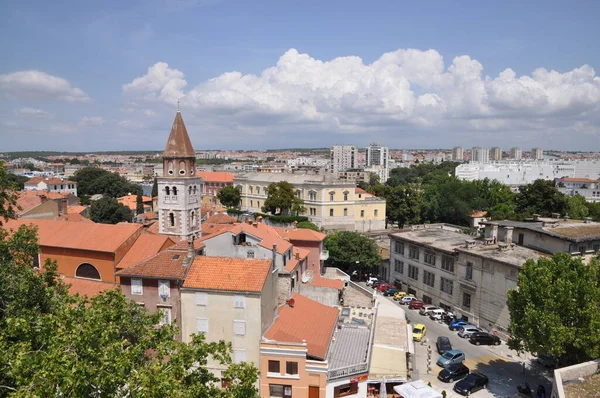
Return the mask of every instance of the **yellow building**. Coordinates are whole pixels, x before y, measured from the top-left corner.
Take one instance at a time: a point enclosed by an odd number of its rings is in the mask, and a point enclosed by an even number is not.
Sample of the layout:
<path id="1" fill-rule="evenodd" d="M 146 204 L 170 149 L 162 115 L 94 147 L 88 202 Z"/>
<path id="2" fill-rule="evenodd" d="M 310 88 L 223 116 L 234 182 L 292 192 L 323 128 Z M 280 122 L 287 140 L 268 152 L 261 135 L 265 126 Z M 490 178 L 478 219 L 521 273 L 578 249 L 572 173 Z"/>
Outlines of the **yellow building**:
<path id="1" fill-rule="evenodd" d="M 241 209 L 251 212 L 261 212 L 261 208 L 268 196 L 268 184 L 286 181 L 293 185 L 297 196 L 304 201 L 306 211 L 303 215 L 309 217 L 310 221 L 327 230 L 347 230 L 363 232 L 385 229 L 386 201 L 369 194 L 362 190 L 356 188 L 353 182 L 337 180 L 331 173 L 287 172 L 289 173 L 245 173 L 234 178 L 234 185 L 241 191 Z"/>

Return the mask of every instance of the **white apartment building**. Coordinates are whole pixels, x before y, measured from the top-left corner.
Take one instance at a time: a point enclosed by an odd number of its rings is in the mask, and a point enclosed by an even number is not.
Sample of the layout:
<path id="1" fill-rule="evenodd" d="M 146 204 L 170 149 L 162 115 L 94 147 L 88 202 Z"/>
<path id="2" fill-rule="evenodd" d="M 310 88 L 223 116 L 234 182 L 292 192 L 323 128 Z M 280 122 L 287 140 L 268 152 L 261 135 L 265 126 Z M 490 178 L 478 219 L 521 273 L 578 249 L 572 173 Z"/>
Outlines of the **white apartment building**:
<path id="1" fill-rule="evenodd" d="M 543 154 L 543 150 L 540 148 L 532 148 L 531 153 L 531 158 L 537 160 L 542 160 L 544 156 Z"/>
<path id="2" fill-rule="evenodd" d="M 539 161 L 501 161 L 489 163 L 483 163 L 471 162 L 457 166 L 455 170 L 455 174 L 458 178 L 470 181 L 486 179 L 496 180 L 506 185 L 515 187 L 532 183 L 538 179 L 553 180 L 564 177 L 579 178 L 587 178 L 595 180 L 599 179 L 600 175 L 600 160 L 543 160 Z"/>
<path id="3" fill-rule="evenodd" d="M 389 177 L 389 148 L 381 146 L 376 143 L 372 143 L 367 147 L 366 154 L 366 164 L 365 171 L 375 172 L 379 177 L 381 183 L 385 183 Z"/>
<path id="4" fill-rule="evenodd" d="M 490 151 L 490 160 L 495 161 L 503 160 L 502 159 L 502 149 L 498 147 L 492 147 Z"/>
<path id="5" fill-rule="evenodd" d="M 521 160 L 522 158 L 522 149 L 518 147 L 512 147 L 510 151 L 510 159 L 515 160 Z"/>
<path id="6" fill-rule="evenodd" d="M 490 159 L 489 148 L 473 147 L 471 153 L 471 158 L 472 162 L 487 163 L 488 163 Z"/>
<path id="7" fill-rule="evenodd" d="M 579 195 L 583 196 L 589 202 L 600 202 L 600 188 L 598 180 L 586 178 L 572 178 L 564 177 L 557 180 L 557 189 L 562 193 L 570 196 Z"/>
<path id="8" fill-rule="evenodd" d="M 336 146 L 332 146 L 330 150 L 330 171 L 334 172 L 343 171 L 347 169 L 354 169 L 358 167 L 358 151 L 356 146 L 348 145 L 340 145 Z"/>
<path id="9" fill-rule="evenodd" d="M 452 150 L 452 160 L 455 161 L 463 161 L 464 159 L 464 149 L 461 147 L 454 147 Z"/>

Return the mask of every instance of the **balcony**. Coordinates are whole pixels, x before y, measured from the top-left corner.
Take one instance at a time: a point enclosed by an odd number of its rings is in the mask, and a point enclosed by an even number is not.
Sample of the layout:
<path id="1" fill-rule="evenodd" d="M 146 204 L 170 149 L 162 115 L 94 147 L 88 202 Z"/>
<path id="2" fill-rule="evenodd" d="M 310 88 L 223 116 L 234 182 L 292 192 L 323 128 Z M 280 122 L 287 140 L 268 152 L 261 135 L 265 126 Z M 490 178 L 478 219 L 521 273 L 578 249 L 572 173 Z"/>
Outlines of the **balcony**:
<path id="1" fill-rule="evenodd" d="M 320 260 L 323 261 L 327 260 L 329 258 L 329 254 L 328 250 L 323 250 L 320 255 Z"/>
<path id="2" fill-rule="evenodd" d="M 174 195 L 165 195 L 163 198 L 163 203 L 177 203 L 178 201 L 178 196 Z"/>

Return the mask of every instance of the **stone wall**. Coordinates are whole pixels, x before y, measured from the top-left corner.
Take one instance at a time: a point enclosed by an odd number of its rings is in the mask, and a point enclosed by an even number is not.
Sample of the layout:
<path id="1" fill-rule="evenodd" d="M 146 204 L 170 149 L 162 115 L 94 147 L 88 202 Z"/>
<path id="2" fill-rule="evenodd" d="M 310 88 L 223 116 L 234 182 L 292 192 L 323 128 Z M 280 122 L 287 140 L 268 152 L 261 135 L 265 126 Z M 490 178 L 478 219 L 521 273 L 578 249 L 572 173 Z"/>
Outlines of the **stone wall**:
<path id="1" fill-rule="evenodd" d="M 566 397 L 563 386 L 564 383 L 570 380 L 576 380 L 582 377 L 586 377 L 594 374 L 600 372 L 600 359 L 582 363 L 554 370 L 554 378 L 551 398 L 564 398 Z"/>
<path id="2" fill-rule="evenodd" d="M 374 297 L 373 292 L 351 281 L 347 281 L 347 286 L 344 291 L 344 306 L 353 307 L 373 307 L 373 299 Z"/>

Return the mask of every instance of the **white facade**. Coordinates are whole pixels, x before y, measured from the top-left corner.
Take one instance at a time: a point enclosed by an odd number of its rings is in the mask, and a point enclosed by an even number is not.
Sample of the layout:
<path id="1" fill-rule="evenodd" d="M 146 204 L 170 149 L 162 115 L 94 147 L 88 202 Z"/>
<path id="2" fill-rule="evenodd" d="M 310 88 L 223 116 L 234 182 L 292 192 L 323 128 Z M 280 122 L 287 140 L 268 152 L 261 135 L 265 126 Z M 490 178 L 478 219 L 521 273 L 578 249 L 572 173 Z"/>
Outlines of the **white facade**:
<path id="1" fill-rule="evenodd" d="M 455 161 L 463 161 L 464 159 L 464 149 L 461 147 L 454 147 L 452 150 L 452 160 Z"/>
<path id="2" fill-rule="evenodd" d="M 492 147 L 490 151 L 490 160 L 495 161 L 497 161 L 502 160 L 502 149 L 498 147 Z"/>
<path id="3" fill-rule="evenodd" d="M 374 172 L 380 177 L 380 182 L 384 183 L 388 180 L 389 176 L 389 148 L 381 146 L 376 143 L 372 143 L 367 147 L 366 154 L 366 166 L 365 171 Z"/>
<path id="4" fill-rule="evenodd" d="M 519 162 L 511 161 L 504 161 L 488 163 L 483 163 L 471 162 L 466 164 L 462 164 L 456 167 L 455 174 L 458 178 L 470 181 L 486 179 L 496 180 L 506 185 L 513 186 L 525 185 L 532 183 L 537 179 L 552 180 L 564 177 L 583 178 L 598 179 L 600 176 L 600 160 L 543 160 L 541 161 L 523 161 Z"/>
<path id="5" fill-rule="evenodd" d="M 490 159 L 489 150 L 488 148 L 474 147 L 473 146 L 471 153 L 471 159 L 473 162 L 488 163 Z"/>
<path id="6" fill-rule="evenodd" d="M 358 158 L 357 160 L 358 152 L 356 146 L 332 146 L 330 150 L 330 170 L 333 172 L 343 171 L 347 169 L 353 169 L 358 167 Z"/>
<path id="7" fill-rule="evenodd" d="M 543 159 L 543 150 L 540 148 L 533 148 L 531 151 L 531 158 L 536 160 L 540 160 Z"/>
<path id="8" fill-rule="evenodd" d="M 521 160 L 522 158 L 522 149 L 518 147 L 512 147 L 510 151 L 510 158 L 513 160 Z"/>
<path id="9" fill-rule="evenodd" d="M 47 191 L 52 192 L 59 192 L 61 193 L 68 192 L 76 196 L 77 196 L 77 182 L 55 177 L 35 177 L 25 182 L 24 187 L 25 190 Z"/>

